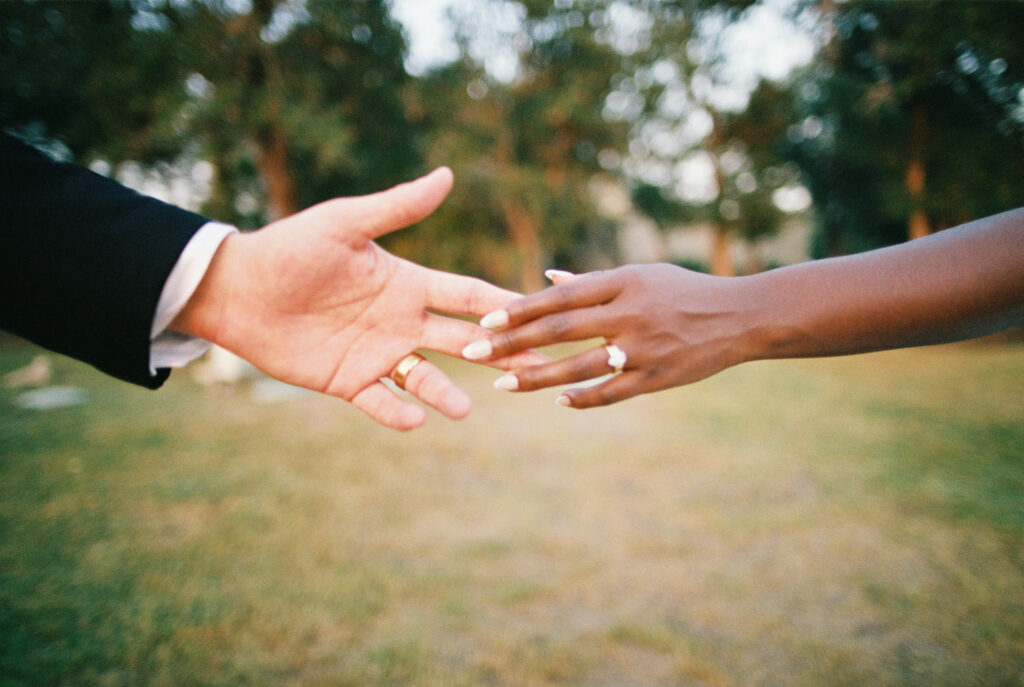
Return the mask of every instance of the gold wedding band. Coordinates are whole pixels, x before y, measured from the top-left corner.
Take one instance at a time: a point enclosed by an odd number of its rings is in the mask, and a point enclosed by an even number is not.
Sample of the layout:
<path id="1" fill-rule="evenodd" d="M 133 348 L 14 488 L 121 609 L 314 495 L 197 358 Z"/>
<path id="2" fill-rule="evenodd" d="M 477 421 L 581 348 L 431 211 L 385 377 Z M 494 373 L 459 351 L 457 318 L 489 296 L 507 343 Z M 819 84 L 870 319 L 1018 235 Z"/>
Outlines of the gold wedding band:
<path id="1" fill-rule="evenodd" d="M 396 367 L 393 376 L 393 380 L 398 387 L 405 390 L 405 384 L 410 373 L 419 363 L 425 361 L 424 357 L 416 353 L 411 353 L 401 360 Z"/>

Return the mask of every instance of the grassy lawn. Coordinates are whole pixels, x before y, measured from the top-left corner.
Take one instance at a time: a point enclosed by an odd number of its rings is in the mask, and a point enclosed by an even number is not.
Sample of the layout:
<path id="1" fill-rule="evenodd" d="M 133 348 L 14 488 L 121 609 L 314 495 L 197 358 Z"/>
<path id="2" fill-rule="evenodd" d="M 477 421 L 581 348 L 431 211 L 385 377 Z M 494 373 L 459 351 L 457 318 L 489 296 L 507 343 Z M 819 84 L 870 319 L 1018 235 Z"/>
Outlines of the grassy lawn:
<path id="1" fill-rule="evenodd" d="M 90 395 L 87 405 L 43 412 L 17 409 L 14 390 L 0 389 L 0 685 L 132 685 L 639 685 L 1024 685 L 1024 345 L 970 344 L 829 360 L 751 364 L 693 386 L 582 413 L 554 407 L 555 392 L 510 396 L 489 388 L 497 374 L 452 361 L 442 363 L 477 399 L 473 415 L 459 424 L 433 415 L 426 428 L 407 435 L 380 429 L 342 402 L 311 395 L 270 403 L 254 401 L 251 388 L 203 389 L 178 372 L 159 393 L 130 388 L 69 360 L 57 360 L 55 383 L 82 386 Z M 0 349 L 0 374 L 27 363 L 36 351 L 10 342 Z"/>

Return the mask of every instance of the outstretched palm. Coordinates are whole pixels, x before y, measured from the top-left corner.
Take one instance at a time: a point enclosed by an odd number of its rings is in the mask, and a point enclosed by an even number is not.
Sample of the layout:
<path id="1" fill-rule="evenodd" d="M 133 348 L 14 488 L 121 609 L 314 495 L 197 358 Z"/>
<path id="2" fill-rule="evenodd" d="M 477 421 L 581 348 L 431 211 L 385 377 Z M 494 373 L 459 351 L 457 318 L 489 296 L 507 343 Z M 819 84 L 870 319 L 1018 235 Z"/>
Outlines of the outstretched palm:
<path id="1" fill-rule="evenodd" d="M 372 196 L 331 200 L 251 233 L 226 239 L 196 297 L 207 306 L 191 329 L 242 356 L 267 373 L 282 380 L 346 399 L 384 424 L 404 430 L 419 425 L 426 419 L 421 407 L 404 402 L 379 380 L 388 376 L 403 357 L 418 349 L 429 349 L 456 356 L 468 342 L 486 337 L 486 331 L 464 320 L 443 316 L 430 311 L 479 316 L 505 304 L 518 295 L 475 279 L 431 270 L 401 259 L 381 249 L 372 239 L 423 219 L 439 205 L 452 186 L 451 172 L 443 168 L 421 179 Z M 452 418 L 462 417 L 471 409 L 468 397 L 436 366 L 424 361 L 411 372 L 405 387 L 417 397 Z M 495 362 L 503 369 L 541 358 L 529 352 L 516 359 Z"/>

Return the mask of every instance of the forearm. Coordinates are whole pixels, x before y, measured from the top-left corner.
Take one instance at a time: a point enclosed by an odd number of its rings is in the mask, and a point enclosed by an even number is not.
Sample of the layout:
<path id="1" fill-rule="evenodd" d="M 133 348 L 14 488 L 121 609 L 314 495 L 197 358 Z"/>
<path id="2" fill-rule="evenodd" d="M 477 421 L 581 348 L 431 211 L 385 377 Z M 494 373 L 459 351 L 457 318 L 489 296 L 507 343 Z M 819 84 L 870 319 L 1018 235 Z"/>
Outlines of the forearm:
<path id="1" fill-rule="evenodd" d="M 152 388 L 160 385 L 167 373 L 151 375 L 149 363 L 151 327 L 162 287 L 186 244 L 207 219 L 141 195 L 88 170 L 56 162 L 5 134 L 0 134 L 0 230 L 4 248 L 0 252 L 0 275 L 4 296 L 0 301 L 0 326 L 50 349 L 83 360 L 116 377 Z"/>
<path id="2" fill-rule="evenodd" d="M 927 238 L 868 253 L 802 264 L 746 278 L 743 287 L 756 305 L 748 333 L 752 359 L 838 355 L 909 346 L 941 343 L 969 338 L 1024 324 L 1024 208 L 950 229 Z"/>

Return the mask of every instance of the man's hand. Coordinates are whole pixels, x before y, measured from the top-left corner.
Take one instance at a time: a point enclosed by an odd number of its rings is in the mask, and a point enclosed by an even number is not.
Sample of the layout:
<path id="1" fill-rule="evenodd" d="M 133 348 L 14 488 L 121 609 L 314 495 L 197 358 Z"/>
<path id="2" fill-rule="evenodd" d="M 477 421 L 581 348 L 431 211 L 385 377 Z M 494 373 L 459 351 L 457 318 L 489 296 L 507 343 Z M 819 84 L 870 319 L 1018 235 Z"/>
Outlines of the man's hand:
<path id="1" fill-rule="evenodd" d="M 395 367 L 406 355 L 422 348 L 457 356 L 467 343 L 484 338 L 488 332 L 471 323 L 430 311 L 479 316 L 502 306 L 519 295 L 475 279 L 431 270 L 391 255 L 373 242 L 375 238 L 424 219 L 440 205 L 452 187 L 452 172 L 443 167 L 423 178 L 374 195 L 332 200 L 273 223 L 256 232 L 230 236 L 223 242 L 198 289 L 170 328 L 211 341 L 235 353 L 276 379 L 346 399 L 381 423 L 403 431 L 422 425 L 427 416 L 421 406 L 403 401 L 379 380 L 394 374 Z M 410 393 L 452 419 L 464 417 L 471 408 L 470 398 L 433 364 L 424 360 L 409 373 L 405 386 Z M 547 361 L 538 354 L 527 352 L 489 363 L 504 369 Z"/>

